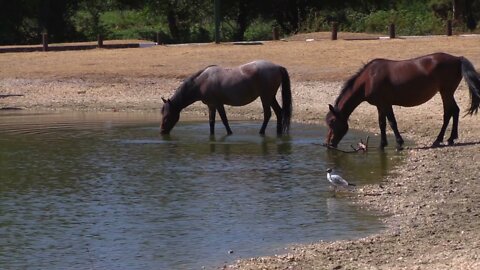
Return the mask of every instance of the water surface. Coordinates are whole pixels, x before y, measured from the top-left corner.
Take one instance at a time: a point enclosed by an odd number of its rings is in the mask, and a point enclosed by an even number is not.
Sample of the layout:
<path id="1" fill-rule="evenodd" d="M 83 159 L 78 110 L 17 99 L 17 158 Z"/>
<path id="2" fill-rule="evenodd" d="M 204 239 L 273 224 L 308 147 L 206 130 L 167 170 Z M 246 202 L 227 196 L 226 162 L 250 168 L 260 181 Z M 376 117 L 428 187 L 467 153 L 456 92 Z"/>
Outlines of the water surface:
<path id="1" fill-rule="evenodd" d="M 344 195 L 333 197 L 324 172 L 327 167 L 333 167 L 357 185 L 378 182 L 401 157 L 393 152 L 383 153 L 373 150 L 366 154 L 346 154 L 330 151 L 318 145 L 323 139 L 326 130 L 319 126 L 294 124 L 290 137 L 276 138 L 273 123 L 264 138 L 258 135 L 260 122 L 231 122 L 234 135 L 227 137 L 221 123 L 217 124 L 217 137 L 209 137 L 207 121 L 181 121 L 167 138 L 159 136 L 159 115 L 135 113 L 79 113 L 45 114 L 5 113 L 0 116 L 0 269 L 185 269 L 214 268 L 239 258 L 281 253 L 287 244 L 360 237 L 380 229 L 382 225 L 374 216 L 349 205 L 351 198 Z M 366 135 L 350 131 L 342 145 L 354 143 Z"/>

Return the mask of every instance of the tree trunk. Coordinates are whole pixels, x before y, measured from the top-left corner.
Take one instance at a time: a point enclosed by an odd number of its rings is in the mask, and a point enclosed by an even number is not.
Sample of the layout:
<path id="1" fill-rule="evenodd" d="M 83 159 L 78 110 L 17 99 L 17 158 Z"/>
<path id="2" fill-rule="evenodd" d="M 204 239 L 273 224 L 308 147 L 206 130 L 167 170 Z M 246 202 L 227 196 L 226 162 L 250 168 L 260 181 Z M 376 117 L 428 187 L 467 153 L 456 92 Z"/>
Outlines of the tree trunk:
<path id="1" fill-rule="evenodd" d="M 248 26 L 248 8 L 244 1 L 240 1 L 239 4 L 239 11 L 236 22 L 237 22 L 237 29 L 234 38 L 237 41 L 243 41 L 245 32 Z"/>
<path id="2" fill-rule="evenodd" d="M 464 23 L 465 11 L 465 0 L 453 0 L 453 17 L 455 21 L 459 24 L 463 24 Z"/>
<path id="3" fill-rule="evenodd" d="M 170 33 L 174 40 L 178 42 L 180 41 L 178 24 L 177 15 L 175 11 L 175 7 L 171 5 L 168 6 L 167 16 L 167 20 Z"/>

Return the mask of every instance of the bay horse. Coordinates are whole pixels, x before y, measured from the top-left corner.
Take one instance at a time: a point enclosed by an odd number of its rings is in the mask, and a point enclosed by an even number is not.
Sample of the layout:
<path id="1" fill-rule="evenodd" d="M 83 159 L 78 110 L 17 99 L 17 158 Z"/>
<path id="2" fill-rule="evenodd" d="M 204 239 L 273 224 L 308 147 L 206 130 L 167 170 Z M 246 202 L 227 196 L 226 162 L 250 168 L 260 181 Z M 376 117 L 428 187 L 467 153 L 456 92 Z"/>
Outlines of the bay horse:
<path id="1" fill-rule="evenodd" d="M 362 67 L 359 71 L 346 81 L 337 98 L 334 105 L 329 104 L 329 111 L 326 116 L 326 122 L 329 128 L 325 144 L 335 148 L 348 130 L 348 118 L 359 104 L 365 101 L 377 107 L 379 125 L 381 132 L 380 148 L 383 149 L 387 145 L 386 130 L 386 119 L 394 132 L 398 149 L 401 149 L 404 142 L 397 127 L 392 105 L 411 107 L 420 105 L 431 99 L 439 91 L 444 105 L 443 124 L 439 133 L 432 146 L 436 147 L 441 145 L 450 119 L 453 118 L 452 131 L 447 143 L 451 146 L 458 137 L 459 108 L 454 98 L 454 94 L 463 76 L 469 88 L 471 105 L 467 110 L 466 115 L 472 115 L 477 113 L 480 105 L 480 78 L 471 62 L 463 57 L 458 57 L 443 53 L 435 53 L 408 60 L 398 61 L 383 59 L 374 59 Z"/>
<path id="2" fill-rule="evenodd" d="M 210 134 L 214 135 L 215 117 L 217 110 L 225 127 L 228 135 L 232 134 L 226 115 L 224 104 L 234 106 L 245 106 L 260 97 L 263 109 L 264 119 L 259 133 L 264 134 L 271 115 L 271 107 L 277 116 L 277 134 L 288 133 L 292 114 L 292 100 L 289 73 L 286 68 L 264 60 L 258 60 L 233 68 L 223 68 L 215 65 L 206 67 L 184 80 L 171 98 L 167 100 L 163 99 L 161 134 L 169 134 L 172 129 L 179 119 L 181 110 L 197 101 L 201 101 L 208 106 L 209 114 Z M 281 108 L 276 98 L 276 93 L 281 85 L 282 106 Z"/>

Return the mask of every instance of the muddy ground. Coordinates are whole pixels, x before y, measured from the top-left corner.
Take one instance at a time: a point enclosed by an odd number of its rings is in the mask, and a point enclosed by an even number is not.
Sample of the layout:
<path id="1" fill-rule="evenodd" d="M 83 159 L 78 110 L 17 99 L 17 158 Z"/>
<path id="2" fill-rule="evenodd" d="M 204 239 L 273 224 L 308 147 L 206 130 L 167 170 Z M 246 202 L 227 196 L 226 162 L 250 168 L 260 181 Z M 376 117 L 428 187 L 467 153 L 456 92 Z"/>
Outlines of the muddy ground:
<path id="1" fill-rule="evenodd" d="M 253 46 L 214 45 L 160 46 L 146 49 L 98 50 L 80 52 L 18 53 L 0 55 L 0 94 L 21 94 L 25 96 L 0 99 L 0 108 L 17 108 L 34 111 L 85 110 L 98 111 L 159 110 L 162 97 L 169 97 L 184 77 L 208 64 L 216 63 L 231 66 L 259 58 L 268 59 L 284 65 L 291 73 L 294 104 L 294 122 L 323 123 L 328 103 L 333 103 L 344 81 L 367 61 L 378 57 L 403 59 L 438 51 L 466 56 L 480 69 L 479 37 L 432 37 L 420 39 L 407 39 L 370 41 L 291 41 L 267 43 L 259 47 Z M 353 204 L 384 213 L 385 230 L 365 238 L 347 241 L 323 242 L 294 246 L 284 254 L 270 257 L 246 259 L 224 268 L 236 269 L 480 269 L 480 169 L 480 115 L 460 118 L 459 141 L 452 147 L 429 148 L 441 127 L 443 111 L 440 96 L 435 97 L 419 107 L 409 108 L 394 107 L 400 131 L 404 137 L 415 142 L 406 146 L 407 160 L 380 184 L 361 187 L 351 195 Z M 350 117 L 350 127 L 367 131 L 376 137 L 378 132 L 376 109 L 368 104 L 361 104 Z M 245 119 L 260 119 L 262 105 L 257 101 L 245 107 L 226 109 L 230 118 Z M 207 109 L 202 103 L 196 103 L 182 113 L 182 118 L 194 117 L 207 119 Z M 463 114 L 469 103 L 468 89 L 462 80 L 455 96 Z"/>

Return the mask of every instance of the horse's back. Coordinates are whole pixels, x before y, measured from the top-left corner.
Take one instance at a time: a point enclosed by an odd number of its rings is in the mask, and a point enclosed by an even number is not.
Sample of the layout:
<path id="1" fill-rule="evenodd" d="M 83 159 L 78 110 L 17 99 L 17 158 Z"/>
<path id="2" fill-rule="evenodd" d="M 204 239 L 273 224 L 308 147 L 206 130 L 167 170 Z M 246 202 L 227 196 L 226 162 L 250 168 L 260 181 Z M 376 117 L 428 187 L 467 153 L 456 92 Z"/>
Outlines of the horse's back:
<path id="1" fill-rule="evenodd" d="M 281 74 L 280 70 L 282 67 L 266 60 L 259 60 L 251 62 L 232 68 L 225 68 L 217 66 L 212 66 L 208 68 L 200 75 L 198 80 L 203 98 L 204 103 L 220 103 L 235 106 L 243 106 L 251 102 L 268 91 L 276 93 L 281 83 Z"/>
<path id="2" fill-rule="evenodd" d="M 282 67 L 281 66 L 267 60 L 256 60 L 239 66 L 240 69 L 254 67 L 257 69 L 276 69 L 280 67 Z"/>
<path id="3" fill-rule="evenodd" d="M 377 59 L 373 60 L 369 64 L 364 75 L 365 81 L 365 94 L 368 101 L 375 105 L 382 103 L 389 103 L 393 105 L 408 106 L 416 106 L 422 104 L 430 99 L 438 92 L 447 88 L 455 90 L 456 87 L 461 79 L 460 62 L 460 58 L 444 53 L 437 53 L 407 60 L 395 61 L 397 60 Z"/>

